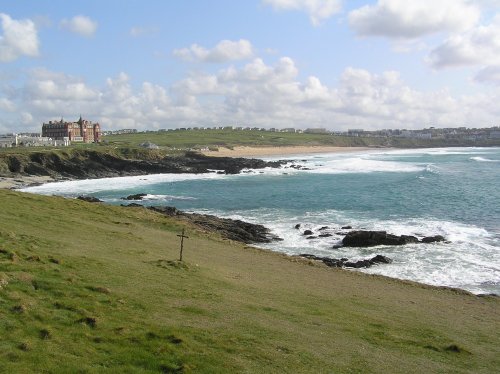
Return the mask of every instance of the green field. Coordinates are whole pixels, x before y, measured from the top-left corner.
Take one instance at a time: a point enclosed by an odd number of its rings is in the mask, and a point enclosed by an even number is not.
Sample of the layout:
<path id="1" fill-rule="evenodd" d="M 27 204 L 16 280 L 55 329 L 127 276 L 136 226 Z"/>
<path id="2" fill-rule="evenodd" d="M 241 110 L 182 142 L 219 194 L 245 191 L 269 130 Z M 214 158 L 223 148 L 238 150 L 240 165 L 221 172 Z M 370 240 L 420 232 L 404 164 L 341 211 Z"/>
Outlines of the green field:
<path id="1" fill-rule="evenodd" d="M 304 260 L 250 248 L 188 226 L 183 263 L 178 262 L 180 222 L 141 208 L 127 208 L 0 190 L 0 373 L 102 373 L 184 372 L 191 373 L 495 373 L 500 367 L 500 300 L 495 297 L 477 297 L 461 291 L 437 288 L 330 268 Z"/>
<path id="2" fill-rule="evenodd" d="M 149 141 L 160 146 L 179 148 L 226 147 L 232 147 L 240 145 L 251 146 L 283 146 L 306 145 L 362 146 L 366 145 L 367 140 L 360 138 L 356 138 L 344 137 L 321 134 L 280 133 L 268 131 L 244 130 L 240 131 L 230 130 L 178 130 L 176 131 L 139 133 L 133 134 L 110 135 L 102 138 L 111 144 L 115 144 L 125 146 L 135 146 L 144 142 Z"/>
<path id="3" fill-rule="evenodd" d="M 112 135 L 103 137 L 104 141 L 110 144 L 121 146 L 136 146 L 147 141 L 151 142 L 159 146 L 175 148 L 231 147 L 238 146 L 317 146 L 321 145 L 326 146 L 353 147 L 357 146 L 414 148 L 421 147 L 465 145 L 473 146 L 478 144 L 470 141 L 460 141 L 433 139 L 429 140 L 421 139 L 386 138 L 337 136 L 325 134 L 292 133 L 249 130 L 179 130 L 175 131 Z"/>

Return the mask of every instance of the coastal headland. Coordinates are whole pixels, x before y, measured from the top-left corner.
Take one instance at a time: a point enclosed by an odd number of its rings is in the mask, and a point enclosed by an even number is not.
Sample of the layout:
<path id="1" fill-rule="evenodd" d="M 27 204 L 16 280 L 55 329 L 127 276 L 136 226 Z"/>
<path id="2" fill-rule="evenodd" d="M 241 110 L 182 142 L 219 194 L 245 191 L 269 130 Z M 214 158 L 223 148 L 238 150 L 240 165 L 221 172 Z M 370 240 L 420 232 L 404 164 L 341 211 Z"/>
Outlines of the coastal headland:
<path id="1" fill-rule="evenodd" d="M 171 154 L 151 151 L 142 151 L 129 154 L 127 150 L 109 152 L 104 152 L 97 150 L 87 150 L 70 149 L 62 151 L 7 153 L 0 153 L 0 188 L 9 188 L 64 179 L 85 179 L 167 173 L 181 174 L 186 173 L 214 173 L 236 174 L 245 169 L 259 169 L 267 167 L 278 167 L 283 163 L 279 161 L 267 162 L 259 159 L 226 157 L 209 157 L 197 152 L 186 151 Z"/>
<path id="2" fill-rule="evenodd" d="M 494 296 L 477 296 L 461 290 L 437 287 L 332 268 L 317 260 L 284 255 L 259 249 L 223 236 L 196 223 L 150 210 L 91 203 L 74 199 L 36 195 L 0 189 L 0 278 L 2 351 L 0 355 L 0 371 L 13 372 L 59 371 L 64 372 L 106 370 L 128 372 L 340 372 L 458 372 L 495 372 L 500 366 L 500 299 Z M 0 176 L 22 182 L 24 178 L 75 179 L 124 175 L 139 175 L 155 172 L 214 172 L 237 173 L 247 167 L 258 168 L 272 165 L 259 160 L 216 158 L 181 152 L 166 155 L 159 152 L 124 148 L 106 152 L 80 149 L 44 152 L 2 153 L 0 159 Z M 186 232 L 183 262 L 179 261 L 179 233 Z"/>

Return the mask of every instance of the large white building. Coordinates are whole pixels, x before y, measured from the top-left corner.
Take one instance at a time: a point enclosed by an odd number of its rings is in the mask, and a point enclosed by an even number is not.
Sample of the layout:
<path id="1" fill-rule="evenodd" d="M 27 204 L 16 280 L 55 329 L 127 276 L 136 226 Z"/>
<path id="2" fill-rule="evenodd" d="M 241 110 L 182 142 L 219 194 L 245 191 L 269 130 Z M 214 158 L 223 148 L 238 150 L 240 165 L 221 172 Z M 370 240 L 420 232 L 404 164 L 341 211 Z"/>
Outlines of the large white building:
<path id="1" fill-rule="evenodd" d="M 7 148 L 14 147 L 18 145 L 18 136 L 15 134 L 8 134 L 4 135 L 0 135 L 0 148 Z"/>

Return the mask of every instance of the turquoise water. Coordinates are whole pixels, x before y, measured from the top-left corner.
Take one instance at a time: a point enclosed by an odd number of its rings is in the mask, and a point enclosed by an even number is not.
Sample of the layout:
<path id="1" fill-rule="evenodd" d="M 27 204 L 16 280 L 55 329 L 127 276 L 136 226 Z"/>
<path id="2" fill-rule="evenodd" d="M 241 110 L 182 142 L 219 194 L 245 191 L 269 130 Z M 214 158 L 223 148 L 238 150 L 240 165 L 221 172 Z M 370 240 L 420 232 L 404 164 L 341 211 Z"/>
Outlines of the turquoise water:
<path id="1" fill-rule="evenodd" d="M 73 196 L 84 193 L 95 196 L 114 204 L 124 203 L 119 198 L 134 193 L 149 193 L 144 205 L 171 205 L 183 210 L 207 213 L 264 224 L 285 241 L 264 246 L 270 249 L 291 254 L 308 253 L 339 258 L 361 259 L 382 253 L 394 259 L 394 264 L 377 266 L 362 271 L 438 285 L 457 287 L 478 293 L 500 293 L 500 181 L 500 148 L 445 148 L 439 149 L 383 151 L 339 154 L 298 155 L 290 158 L 290 164 L 281 169 L 253 171 L 234 176 L 213 174 L 193 175 L 159 175 L 57 183 L 26 189 L 32 192 Z M 333 249 L 343 237 L 341 227 L 349 224 L 355 229 L 385 230 L 395 234 L 423 236 L 440 234 L 448 239 L 449 243 L 408 245 L 401 247 L 347 248 Z M 328 226 L 322 233 L 331 233 L 331 237 L 308 240 L 301 234 L 304 229 L 316 230 Z M 292 162 L 310 170 L 298 170 L 289 167 Z M 301 231 L 294 228 L 297 223 L 301 223 Z"/>

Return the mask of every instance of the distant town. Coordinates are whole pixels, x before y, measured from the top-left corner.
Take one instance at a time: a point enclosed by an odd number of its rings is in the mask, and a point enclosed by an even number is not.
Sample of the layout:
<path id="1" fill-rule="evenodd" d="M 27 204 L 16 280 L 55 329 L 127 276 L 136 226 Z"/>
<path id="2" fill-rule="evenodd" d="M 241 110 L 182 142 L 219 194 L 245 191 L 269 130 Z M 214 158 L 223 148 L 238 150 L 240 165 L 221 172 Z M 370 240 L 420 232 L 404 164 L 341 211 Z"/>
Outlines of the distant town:
<path id="1" fill-rule="evenodd" d="M 198 127 L 185 127 L 174 129 L 166 129 L 139 131 L 135 129 L 122 129 L 110 131 L 102 131 L 99 123 L 84 119 L 80 116 L 76 122 L 69 122 L 62 119 L 58 121 L 51 121 L 42 124 L 42 133 L 0 134 L 0 148 L 22 147 L 69 146 L 73 143 L 97 143 L 102 141 L 105 136 L 110 135 L 183 131 L 209 131 L 213 130 L 236 131 L 258 131 L 290 133 L 321 134 L 335 136 L 360 137 L 393 138 L 453 140 L 479 142 L 491 139 L 500 139 L 500 127 L 480 128 L 469 128 L 465 127 L 451 128 L 437 128 L 431 127 L 419 130 L 393 129 L 370 131 L 362 129 L 350 129 L 346 131 L 334 131 L 323 128 L 296 129 L 292 128 L 273 128 L 233 126 Z"/>

